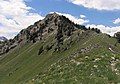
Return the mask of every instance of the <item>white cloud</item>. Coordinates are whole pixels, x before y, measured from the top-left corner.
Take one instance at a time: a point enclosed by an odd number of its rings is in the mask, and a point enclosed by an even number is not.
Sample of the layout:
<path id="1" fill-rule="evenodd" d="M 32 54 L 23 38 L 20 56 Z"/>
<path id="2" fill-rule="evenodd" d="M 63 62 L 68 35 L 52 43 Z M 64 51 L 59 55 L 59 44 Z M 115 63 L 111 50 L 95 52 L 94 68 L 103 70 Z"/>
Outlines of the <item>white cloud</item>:
<path id="1" fill-rule="evenodd" d="M 84 15 L 80 15 L 80 18 L 86 18 L 86 16 Z"/>
<path id="2" fill-rule="evenodd" d="M 56 12 L 57 14 L 67 16 L 65 17 L 70 18 L 68 19 L 77 24 L 78 24 L 82 25 L 89 22 L 89 20 L 88 19 L 84 19 L 80 17 L 78 18 L 74 16 L 70 15 L 72 14 L 62 13 Z M 54 12 L 49 12 L 52 13 Z M 82 17 L 83 17 L 83 16 L 82 15 Z M 84 17 L 85 17 L 85 16 L 84 15 Z"/>
<path id="3" fill-rule="evenodd" d="M 114 20 L 113 23 L 116 24 L 120 24 L 120 18 L 118 18 Z"/>
<path id="4" fill-rule="evenodd" d="M 72 3 L 77 5 L 81 5 L 87 8 L 91 8 L 99 10 L 120 10 L 120 0 L 68 0 L 66 1 L 72 2 Z"/>
<path id="5" fill-rule="evenodd" d="M 16 35 L 18 31 L 18 30 L 13 28 L 9 28 L 4 26 L 5 27 L 0 27 L 0 35 L 2 36 L 6 36 L 4 37 L 10 38 Z"/>
<path id="6" fill-rule="evenodd" d="M 0 36 L 6 36 L 7 38 L 11 38 L 15 36 L 15 34 L 21 30 L 22 29 L 23 29 L 32 24 L 36 21 L 41 20 L 39 19 L 43 19 L 44 18 L 40 15 L 36 13 L 31 12 L 29 11 L 34 9 L 30 7 L 25 4 L 25 2 L 26 0 L 0 0 Z M 92 8 L 100 10 L 109 10 L 120 9 L 120 5 L 118 5 L 120 2 L 120 0 L 113 0 L 115 1 L 111 0 L 70 0 L 68 1 L 75 3 L 73 4 L 82 5 L 86 7 L 91 8 Z M 80 17 L 74 17 L 73 15 L 64 13 L 60 13 L 56 12 L 60 15 L 63 15 L 70 19 L 72 21 L 78 24 L 82 25 L 89 22 L 89 20 L 85 18 L 87 17 L 84 15 L 80 15 Z M 107 27 L 103 25 L 86 25 L 89 26 L 93 27 L 98 28 L 104 33 L 106 33 L 112 35 L 117 32 L 120 31 L 120 26 L 112 27 Z M 119 18 L 113 21 L 115 22 L 112 23 L 116 24 L 120 23 Z M 112 8 L 111 6 L 112 3 Z M 116 6 L 115 4 L 116 2 Z M 30 0 L 27 0 L 28 1 Z"/>
<path id="7" fill-rule="evenodd" d="M 41 20 L 39 19 L 43 19 L 44 18 L 40 15 L 39 14 L 30 12 L 30 10 L 32 10 L 34 9 L 30 7 L 25 4 L 25 1 L 27 0 L 0 0 L 0 20 L 1 18 L 0 23 L 0 36 L 6 36 L 8 38 L 14 38 L 12 37 L 16 36 L 11 34 L 16 34 L 14 33 L 21 31 L 19 30 L 23 29 L 32 24 L 36 21 Z"/>
<path id="8" fill-rule="evenodd" d="M 112 27 L 105 26 L 103 25 L 97 25 L 92 24 L 85 26 L 87 27 L 96 28 L 100 29 L 102 33 L 106 33 L 112 36 L 114 36 L 115 33 L 120 32 L 120 26 Z"/>

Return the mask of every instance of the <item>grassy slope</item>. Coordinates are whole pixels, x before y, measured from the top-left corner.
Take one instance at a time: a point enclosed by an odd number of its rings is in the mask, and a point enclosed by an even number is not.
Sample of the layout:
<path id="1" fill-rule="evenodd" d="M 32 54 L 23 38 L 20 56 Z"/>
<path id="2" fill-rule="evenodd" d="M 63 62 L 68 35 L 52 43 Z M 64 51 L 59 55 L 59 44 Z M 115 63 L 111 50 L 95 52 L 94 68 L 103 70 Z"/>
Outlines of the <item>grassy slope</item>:
<path id="1" fill-rule="evenodd" d="M 114 38 L 108 38 L 108 36 L 104 34 L 99 35 L 93 32 L 90 32 L 88 36 L 84 37 L 84 34 L 81 40 L 80 41 L 76 41 L 78 40 L 77 33 L 72 34 L 73 42 L 71 48 L 63 52 L 53 52 L 53 50 L 52 49 L 47 52 L 44 51 L 41 55 L 37 54 L 40 47 L 50 43 L 54 42 L 54 35 L 50 35 L 45 42 L 40 41 L 34 44 L 28 44 L 24 46 L 20 49 L 17 49 L 10 53 L 4 58 L 0 60 L 0 84 L 17 84 L 21 83 L 36 84 L 47 83 L 54 84 L 59 83 L 78 84 L 82 83 L 85 84 L 92 83 L 90 84 L 102 83 L 100 84 L 112 83 L 112 82 L 116 83 L 120 82 L 120 54 L 116 53 L 112 53 L 109 49 L 109 45 L 114 45 L 116 41 Z M 102 47 L 96 49 L 96 48 L 91 50 L 90 52 L 82 54 L 82 53 L 71 55 L 76 52 L 77 52 L 77 50 L 94 44 L 98 44 Z M 112 57 L 116 58 L 118 60 L 112 61 L 112 62 L 116 64 L 116 66 L 112 67 L 110 62 L 114 59 Z M 116 50 L 120 51 L 120 46 L 118 43 Z M 118 70 L 116 71 L 112 70 L 112 68 Z M 66 45 L 67 41 L 63 43 Z"/>

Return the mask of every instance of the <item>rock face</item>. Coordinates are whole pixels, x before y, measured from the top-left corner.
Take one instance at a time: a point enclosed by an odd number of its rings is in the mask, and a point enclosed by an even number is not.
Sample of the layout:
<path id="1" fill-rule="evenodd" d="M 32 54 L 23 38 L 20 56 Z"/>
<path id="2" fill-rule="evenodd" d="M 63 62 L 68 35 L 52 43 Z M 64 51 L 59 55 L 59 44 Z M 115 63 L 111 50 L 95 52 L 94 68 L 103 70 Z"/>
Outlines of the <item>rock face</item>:
<path id="1" fill-rule="evenodd" d="M 10 52 L 8 51 L 16 47 L 17 45 L 17 43 L 13 40 L 15 39 L 12 39 L 8 40 L 0 42 L 0 55 L 4 54 L 8 52 Z"/>
<path id="2" fill-rule="evenodd" d="M 115 33 L 114 37 L 118 40 L 119 44 L 120 42 L 120 32 L 116 32 L 118 33 Z"/>
<path id="3" fill-rule="evenodd" d="M 51 14 L 49 14 L 42 20 L 40 20 L 36 22 L 32 25 L 28 26 L 27 28 L 22 30 L 12 39 L 8 40 L 4 37 L 0 37 L 0 40 L 4 40 L 4 42 L 1 42 L 0 45 L 0 55 L 4 54 L 10 51 L 10 50 L 15 48 L 15 47 L 23 45 L 27 43 L 34 43 L 41 40 L 44 40 L 46 36 L 49 36 L 49 34 L 54 34 L 55 38 L 54 36 L 55 41 L 56 41 L 54 45 L 53 44 L 51 45 L 47 45 L 45 49 L 45 50 L 49 51 L 48 50 L 52 49 L 52 47 L 54 47 L 54 51 L 59 51 L 63 50 L 63 51 L 68 49 L 68 47 L 64 47 L 63 49 L 62 45 L 63 47 L 63 40 L 64 42 L 65 38 L 68 38 L 69 40 L 67 45 L 70 47 L 71 42 L 72 42 L 70 38 L 71 38 L 71 36 L 75 30 L 80 29 L 84 31 L 88 30 L 90 30 L 85 27 L 86 26 L 75 24 L 67 18 L 64 16 L 59 15 L 55 13 Z M 96 30 L 98 29 L 93 29 Z"/>
<path id="4" fill-rule="evenodd" d="M 45 36 L 51 33 L 54 33 L 55 34 L 55 38 L 56 42 L 55 51 L 60 51 L 60 49 L 61 51 L 60 46 L 62 46 L 63 42 L 63 38 L 66 37 L 70 37 L 74 30 L 76 30 L 76 29 L 78 25 L 77 25 L 72 22 L 67 18 L 65 16 L 61 16 L 55 13 L 51 14 L 49 14 L 42 20 L 40 20 L 36 22 L 32 25 L 28 26 L 27 28 L 20 31 L 20 33 L 12 39 L 9 40 L 5 42 L 0 45 L 0 54 L 3 54 L 9 52 L 9 50 L 13 49 L 14 48 L 18 45 L 24 45 L 26 43 L 30 42 L 35 43 L 37 41 L 44 39 Z"/>
<path id="5" fill-rule="evenodd" d="M 34 23 L 34 25 L 31 25 L 27 28 L 23 30 L 21 30 L 21 31 L 14 39 L 19 42 L 23 41 L 26 42 L 30 42 L 32 41 L 33 43 L 37 41 L 38 40 L 42 40 L 43 36 L 48 33 L 52 32 L 58 29 L 58 33 L 60 29 L 62 31 L 65 33 L 65 34 L 69 36 L 74 28 L 74 23 L 70 21 L 70 20 L 63 16 L 61 16 L 55 13 L 51 14 L 48 14 L 44 19 Z"/>

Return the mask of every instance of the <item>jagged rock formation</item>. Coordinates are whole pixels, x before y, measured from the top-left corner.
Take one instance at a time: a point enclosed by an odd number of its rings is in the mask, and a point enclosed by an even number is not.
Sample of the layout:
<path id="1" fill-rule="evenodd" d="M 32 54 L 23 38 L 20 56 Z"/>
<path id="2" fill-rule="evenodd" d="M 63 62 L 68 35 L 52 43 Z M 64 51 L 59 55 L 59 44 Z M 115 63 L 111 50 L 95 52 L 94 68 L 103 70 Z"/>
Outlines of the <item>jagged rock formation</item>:
<path id="1" fill-rule="evenodd" d="M 52 45 L 52 48 L 54 45 L 54 50 L 56 51 L 65 50 L 69 48 L 62 48 L 63 42 L 66 37 L 69 38 L 71 38 L 72 33 L 77 29 L 81 29 L 82 33 L 83 32 L 87 30 L 93 31 L 97 33 L 101 33 L 99 29 L 95 28 L 88 28 L 88 30 L 85 26 L 81 25 L 75 24 L 69 20 L 69 19 L 64 16 L 61 16 L 55 13 L 51 14 L 49 14 L 42 20 L 40 20 L 36 22 L 32 25 L 28 26 L 27 28 L 20 31 L 20 33 L 12 39 L 8 40 L 3 37 L 1 37 L 1 39 L 4 38 L 5 41 L 6 39 L 6 41 L 0 44 L 0 54 L 3 54 L 9 52 L 9 50 L 13 49 L 18 45 L 23 45 L 27 43 L 31 43 L 29 42 L 35 43 L 37 41 L 41 41 L 39 40 L 45 39 L 45 37 L 51 33 L 54 33 L 55 34 L 56 44 Z M 115 36 L 118 40 L 119 43 L 119 35 L 120 37 L 119 33 L 116 33 Z M 78 33 L 78 40 L 80 40 L 80 37 Z M 67 44 L 70 46 L 71 41 Z M 89 33 L 86 33 L 88 32 L 84 33 L 86 35 Z"/>
<path id="2" fill-rule="evenodd" d="M 56 51 L 65 50 L 68 48 L 62 48 L 63 42 L 66 37 L 69 38 L 71 38 L 72 33 L 77 29 L 81 29 L 82 33 L 83 32 L 87 30 L 93 31 L 97 33 L 101 33 L 99 29 L 95 28 L 88 28 L 88 30 L 85 26 L 81 25 L 75 24 L 69 20 L 69 19 L 64 16 L 61 16 L 55 13 L 51 14 L 49 14 L 42 20 L 40 20 L 36 22 L 32 25 L 28 26 L 27 28 L 20 31 L 20 33 L 12 39 L 8 40 L 8 41 L 4 38 L 6 41 L 6 42 L 0 44 L 0 54 L 3 54 L 9 52 L 9 50 L 13 49 L 18 45 L 23 45 L 27 43 L 31 43 L 29 42 L 36 43 L 34 42 L 39 41 L 43 39 L 48 35 L 51 33 L 54 33 L 55 35 L 56 42 L 55 47 L 53 44 L 55 52 Z M 119 33 L 116 33 L 115 35 L 119 42 Z M 71 41 L 67 44 L 70 46 Z M 79 35 L 78 33 L 78 37 L 80 37 Z M 87 36 L 87 33 L 86 34 Z M 80 41 L 80 38 L 79 39 Z"/>
<path id="3" fill-rule="evenodd" d="M 52 32 L 52 33 L 56 34 L 56 45 L 55 50 L 59 50 L 58 51 L 60 50 L 60 46 L 62 45 L 63 38 L 64 36 L 68 36 L 68 37 L 72 34 L 72 30 L 73 32 L 77 27 L 77 25 L 72 22 L 67 18 L 65 16 L 61 16 L 55 13 L 51 14 L 49 14 L 42 20 L 40 20 L 34 23 L 34 25 L 31 25 L 29 26 L 25 29 L 21 30 L 19 34 L 12 39 L 8 41 L 3 45 L 1 45 L 0 50 L 0 54 L 3 54 L 7 52 L 11 49 L 15 48 L 17 45 L 22 44 L 22 45 L 28 42 L 30 42 L 35 43 L 35 42 L 43 39 L 43 37 L 44 37 L 48 34 Z"/>

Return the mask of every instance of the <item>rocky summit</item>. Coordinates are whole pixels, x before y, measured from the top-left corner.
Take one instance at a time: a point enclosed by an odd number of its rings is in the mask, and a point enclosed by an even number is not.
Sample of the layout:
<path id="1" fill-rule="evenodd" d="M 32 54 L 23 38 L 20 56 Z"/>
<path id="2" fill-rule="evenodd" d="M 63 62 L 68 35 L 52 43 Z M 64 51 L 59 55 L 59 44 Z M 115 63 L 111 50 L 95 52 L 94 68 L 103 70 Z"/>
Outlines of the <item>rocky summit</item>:
<path id="1" fill-rule="evenodd" d="M 5 40 L 7 41 L 0 42 L 0 84 L 90 84 L 119 84 L 120 82 L 120 34 L 119 32 L 114 35 L 114 38 L 109 35 L 102 33 L 99 29 L 95 28 L 87 28 L 83 25 L 79 25 L 74 23 L 64 16 L 59 15 L 56 13 L 51 13 L 53 14 L 49 14 L 42 20 L 40 20 L 29 26 L 25 29 L 21 30 L 13 39 Z"/>
<path id="2" fill-rule="evenodd" d="M 65 16 L 61 16 L 55 13 L 51 14 L 49 14 L 42 20 L 36 22 L 32 25 L 29 26 L 25 29 L 21 30 L 19 34 L 18 35 L 13 38 L 15 39 L 11 39 L 6 42 L 4 42 L 3 49 L 0 49 L 4 51 L 1 51 L 1 54 L 4 53 L 2 54 L 6 53 L 17 46 L 18 45 L 23 45 L 27 43 L 34 43 L 43 39 L 45 39 L 45 37 L 46 37 L 51 33 L 52 33 L 56 34 L 56 38 L 58 41 L 59 44 L 59 40 L 63 34 L 67 36 L 69 36 L 73 33 L 71 32 L 77 28 L 76 26 L 78 25 L 76 25 L 67 18 Z M 7 52 L 6 50 L 7 47 Z"/>

